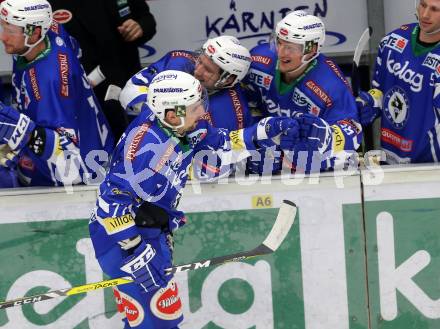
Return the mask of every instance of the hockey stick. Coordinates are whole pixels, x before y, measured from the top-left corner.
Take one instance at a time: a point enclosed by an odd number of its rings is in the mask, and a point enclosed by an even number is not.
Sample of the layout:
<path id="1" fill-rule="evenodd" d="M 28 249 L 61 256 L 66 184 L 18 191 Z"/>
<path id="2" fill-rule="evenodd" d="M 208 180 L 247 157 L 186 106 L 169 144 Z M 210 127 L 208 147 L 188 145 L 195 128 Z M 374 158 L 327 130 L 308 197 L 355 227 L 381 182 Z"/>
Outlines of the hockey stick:
<path id="1" fill-rule="evenodd" d="M 369 40 L 372 33 L 372 27 L 367 27 L 362 34 L 359 40 L 355 49 L 352 66 L 351 83 L 353 93 L 356 98 L 359 94 L 360 88 L 360 80 L 359 65 L 361 56 L 363 51 Z"/>
<path id="2" fill-rule="evenodd" d="M 284 200 L 280 208 L 275 222 L 270 232 L 262 244 L 251 250 L 204 260 L 186 264 L 175 266 L 166 270 L 167 274 L 171 274 L 219 265 L 229 262 L 233 262 L 240 261 L 254 257 L 272 253 L 277 250 L 287 235 L 294 221 L 296 215 L 297 209 L 296 205 L 292 201 Z M 24 297 L 4 302 L 0 302 L 0 309 L 30 304 L 62 296 L 69 296 L 88 292 L 104 288 L 112 287 L 133 282 L 131 278 L 125 278 L 114 279 L 101 281 L 71 288 L 67 288 L 27 297 Z"/>
<path id="3" fill-rule="evenodd" d="M 360 88 L 360 78 L 359 65 L 361 56 L 365 48 L 368 43 L 372 33 L 372 27 L 367 27 L 362 34 L 356 46 L 353 58 L 351 78 L 351 85 L 353 93 L 355 98 L 359 96 Z M 368 127 L 368 128 L 364 130 L 364 137 L 363 144 L 361 149 L 363 153 L 364 152 L 369 149 L 373 146 L 373 132 L 372 127 Z"/>

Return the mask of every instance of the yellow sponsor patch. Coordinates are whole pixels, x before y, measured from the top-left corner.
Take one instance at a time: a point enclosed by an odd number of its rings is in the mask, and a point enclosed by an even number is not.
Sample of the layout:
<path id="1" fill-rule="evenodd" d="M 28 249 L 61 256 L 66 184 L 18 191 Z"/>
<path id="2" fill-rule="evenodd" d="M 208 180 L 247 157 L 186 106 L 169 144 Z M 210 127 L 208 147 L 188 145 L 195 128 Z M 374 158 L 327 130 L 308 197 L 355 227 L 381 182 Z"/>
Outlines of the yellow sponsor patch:
<path id="1" fill-rule="evenodd" d="M 138 92 L 146 94 L 144 93 L 148 93 L 148 89 L 149 90 L 147 86 L 138 86 Z"/>
<path id="2" fill-rule="evenodd" d="M 339 126 L 335 125 L 331 126 L 333 130 L 333 151 L 335 152 L 339 152 L 344 150 L 345 146 L 345 137 L 342 131 Z"/>
<path id="3" fill-rule="evenodd" d="M 243 138 L 243 130 L 241 129 L 239 130 L 231 131 L 229 134 L 231 145 L 232 150 L 240 150 L 245 149 L 245 144 Z"/>
<path id="4" fill-rule="evenodd" d="M 273 206 L 273 199 L 272 195 L 255 195 L 257 196 L 252 196 L 252 208 L 272 208 Z"/>
<path id="5" fill-rule="evenodd" d="M 134 219 L 132 215 L 130 214 L 125 214 L 125 215 L 118 217 L 109 217 L 104 219 L 103 222 L 106 231 L 109 235 L 114 234 L 131 227 L 136 225 L 135 224 Z"/>

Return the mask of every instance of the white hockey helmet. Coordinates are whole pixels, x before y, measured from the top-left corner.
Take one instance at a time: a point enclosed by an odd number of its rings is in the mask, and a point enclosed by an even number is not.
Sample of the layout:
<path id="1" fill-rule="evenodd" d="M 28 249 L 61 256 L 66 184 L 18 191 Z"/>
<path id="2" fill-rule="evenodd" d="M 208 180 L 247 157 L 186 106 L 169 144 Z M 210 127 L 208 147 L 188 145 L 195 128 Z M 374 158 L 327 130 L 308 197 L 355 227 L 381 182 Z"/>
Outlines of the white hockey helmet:
<path id="1" fill-rule="evenodd" d="M 207 103 L 208 101 L 206 89 L 204 89 L 199 81 L 191 75 L 185 72 L 173 70 L 166 70 L 156 75 L 150 84 L 148 90 L 147 104 L 156 117 L 166 126 L 175 130 L 184 126 L 186 116 L 191 115 L 202 116 L 208 109 Z M 170 109 L 174 110 L 181 119 L 181 124 L 177 126 L 173 126 L 165 121 L 166 111 Z M 199 113 L 202 108 L 204 113 Z"/>
<path id="2" fill-rule="evenodd" d="M 0 5 L 0 19 L 12 25 L 23 27 L 25 38 L 25 45 L 31 49 L 43 39 L 52 24 L 52 10 L 51 6 L 47 0 L 4 0 Z M 31 45 L 28 43 L 28 39 L 32 34 L 35 27 L 41 27 L 41 38 L 35 43 Z"/>
<path id="3" fill-rule="evenodd" d="M 204 54 L 210 58 L 214 63 L 220 67 L 223 72 L 218 80 L 215 84 L 215 88 L 228 88 L 233 86 L 245 77 L 249 69 L 252 59 L 249 50 L 241 44 L 237 38 L 232 36 L 225 35 L 223 36 L 215 37 L 207 40 L 202 47 Z M 226 81 L 232 74 L 236 77 L 230 84 L 226 85 Z"/>
<path id="4" fill-rule="evenodd" d="M 290 13 L 277 23 L 275 32 L 275 36 L 280 39 L 289 42 L 302 45 L 303 47 L 303 56 L 309 53 L 316 47 L 316 54 L 313 58 L 308 60 L 307 62 L 318 56 L 325 41 L 325 28 L 324 24 L 320 18 L 309 14 L 302 10 L 298 10 Z"/>

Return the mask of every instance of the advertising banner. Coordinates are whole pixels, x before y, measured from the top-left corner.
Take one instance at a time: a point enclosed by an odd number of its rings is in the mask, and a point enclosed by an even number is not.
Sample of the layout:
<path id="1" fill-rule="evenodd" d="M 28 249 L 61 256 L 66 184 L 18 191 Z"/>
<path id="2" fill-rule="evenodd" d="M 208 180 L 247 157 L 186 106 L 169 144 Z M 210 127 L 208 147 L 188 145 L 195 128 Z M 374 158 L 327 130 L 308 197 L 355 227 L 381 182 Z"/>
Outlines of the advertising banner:
<path id="1" fill-rule="evenodd" d="M 359 279 L 365 277 L 363 236 L 359 175 L 344 178 L 344 188 L 338 188 L 333 177 L 298 180 L 273 180 L 269 182 L 246 180 L 224 184 L 188 186 L 181 201 L 181 207 L 188 213 L 188 224 L 176 233 L 175 264 L 251 249 L 262 242 L 272 227 L 277 211 L 283 199 L 294 200 L 300 209 L 293 227 L 288 237 L 274 254 L 238 263 L 233 263 L 183 274 L 177 278 L 184 307 L 185 321 L 180 328 L 202 329 L 227 328 L 286 329 L 367 328 L 367 311 L 365 282 Z M 0 295 L 7 300 L 57 289 L 104 280 L 103 275 L 95 259 L 87 228 L 87 212 L 91 209 L 95 198 L 93 189 L 83 188 L 67 196 L 61 188 L 54 193 L 27 195 L 28 202 L 15 211 L 21 195 L 1 196 L 0 201 L 5 207 L 0 217 L 0 267 L 2 271 Z M 111 291 L 107 289 L 69 297 L 0 310 L 0 329 L 30 328 L 122 329 L 122 322 L 116 313 Z"/>
<path id="2" fill-rule="evenodd" d="M 146 65 L 157 60 L 170 50 L 180 49 L 189 50 L 195 50 L 200 48 L 206 39 L 225 34 L 234 35 L 246 46 L 250 48 L 262 42 L 267 41 L 277 22 L 283 18 L 289 11 L 301 9 L 320 17 L 325 23 L 327 30 L 324 52 L 336 55 L 354 52 L 359 37 L 368 24 L 366 0 L 349 1 L 339 0 L 299 0 L 295 1 L 287 0 L 274 0 L 270 1 L 260 0 L 149 0 L 148 3 L 157 22 L 157 33 L 152 40 L 140 48 L 141 62 Z M 5 54 L 3 48 L 0 46 L 0 74 L 4 75 L 11 72 L 11 57 Z"/>
<path id="3" fill-rule="evenodd" d="M 375 186 L 364 186 L 364 210 L 366 227 L 367 257 L 370 315 L 372 329 L 412 329 L 416 328 L 435 329 L 440 327 L 440 287 L 439 283 L 440 271 L 440 167 L 413 169 L 409 171 L 403 170 L 385 170 L 383 183 Z"/>

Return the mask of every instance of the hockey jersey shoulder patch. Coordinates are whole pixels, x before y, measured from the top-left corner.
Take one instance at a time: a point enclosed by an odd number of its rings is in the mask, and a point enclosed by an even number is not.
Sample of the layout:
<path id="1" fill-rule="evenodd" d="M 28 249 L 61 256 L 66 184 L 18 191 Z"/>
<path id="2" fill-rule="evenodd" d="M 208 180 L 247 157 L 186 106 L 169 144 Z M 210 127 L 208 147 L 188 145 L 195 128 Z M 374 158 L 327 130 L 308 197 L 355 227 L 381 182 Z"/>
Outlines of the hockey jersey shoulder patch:
<path id="1" fill-rule="evenodd" d="M 258 86 L 259 86 L 266 89 L 268 91 L 273 80 L 273 75 L 271 75 L 262 71 L 252 68 L 249 71 L 249 80 Z"/>

